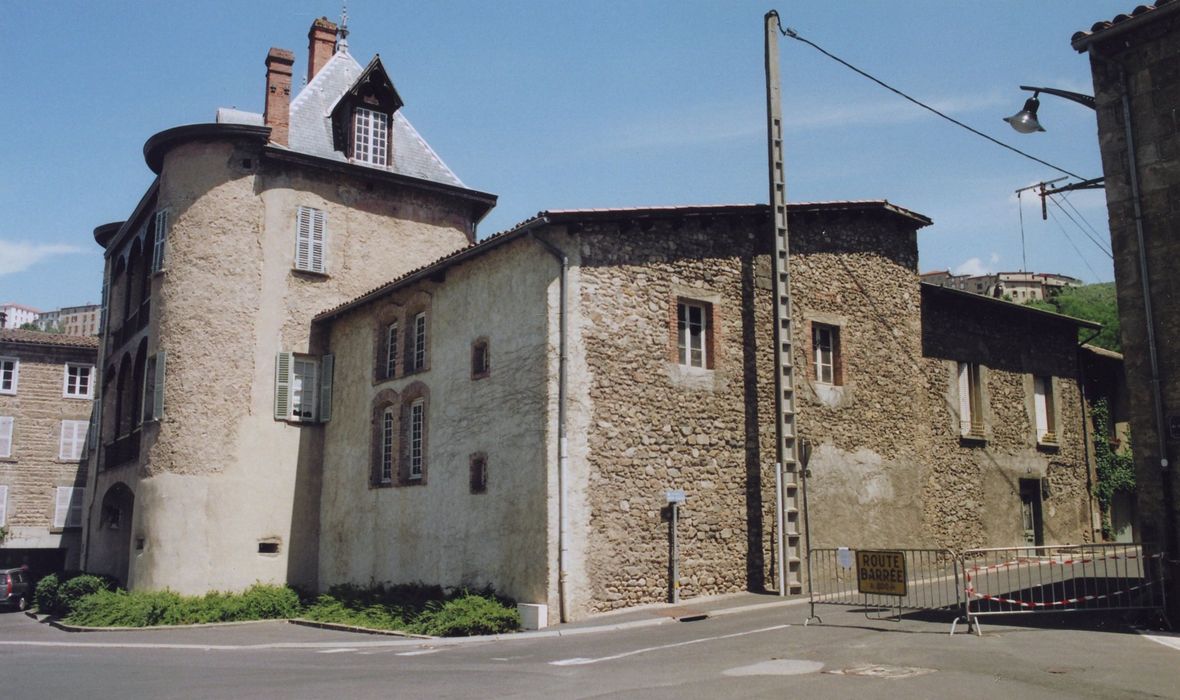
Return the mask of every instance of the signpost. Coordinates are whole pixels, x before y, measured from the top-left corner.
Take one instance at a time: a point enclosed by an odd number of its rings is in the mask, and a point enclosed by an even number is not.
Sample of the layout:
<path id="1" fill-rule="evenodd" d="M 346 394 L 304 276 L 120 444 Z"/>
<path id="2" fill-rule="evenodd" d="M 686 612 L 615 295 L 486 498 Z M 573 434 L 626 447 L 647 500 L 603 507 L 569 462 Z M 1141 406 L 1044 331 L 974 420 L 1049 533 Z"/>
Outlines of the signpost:
<path id="1" fill-rule="evenodd" d="M 904 597 L 906 593 L 906 570 L 905 557 L 903 551 L 869 550 L 856 550 L 856 560 L 858 591 L 863 594 L 878 594 Z"/>
<path id="2" fill-rule="evenodd" d="M 671 568 L 670 597 L 673 604 L 679 603 L 679 591 L 680 587 L 678 562 L 679 556 L 677 534 L 678 512 L 678 506 L 685 502 L 686 495 L 684 490 L 667 490 L 665 494 L 667 503 L 671 506 Z"/>

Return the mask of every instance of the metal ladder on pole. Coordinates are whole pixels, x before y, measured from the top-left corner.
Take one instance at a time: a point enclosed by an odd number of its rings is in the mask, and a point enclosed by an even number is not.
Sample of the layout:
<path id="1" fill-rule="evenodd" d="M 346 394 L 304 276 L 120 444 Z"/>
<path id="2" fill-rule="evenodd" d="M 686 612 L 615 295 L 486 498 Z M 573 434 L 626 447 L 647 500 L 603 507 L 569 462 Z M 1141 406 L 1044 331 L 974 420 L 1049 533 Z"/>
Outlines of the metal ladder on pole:
<path id="1" fill-rule="evenodd" d="M 803 593 L 802 568 L 804 564 L 799 515 L 799 474 L 797 447 L 789 267 L 789 245 L 779 70 L 778 36 L 780 31 L 779 15 L 773 10 L 766 14 L 766 53 L 768 147 L 771 215 L 773 230 L 772 286 L 775 309 L 774 341 L 775 349 L 776 460 L 782 465 L 783 483 L 784 560 L 786 591 L 791 594 Z"/>

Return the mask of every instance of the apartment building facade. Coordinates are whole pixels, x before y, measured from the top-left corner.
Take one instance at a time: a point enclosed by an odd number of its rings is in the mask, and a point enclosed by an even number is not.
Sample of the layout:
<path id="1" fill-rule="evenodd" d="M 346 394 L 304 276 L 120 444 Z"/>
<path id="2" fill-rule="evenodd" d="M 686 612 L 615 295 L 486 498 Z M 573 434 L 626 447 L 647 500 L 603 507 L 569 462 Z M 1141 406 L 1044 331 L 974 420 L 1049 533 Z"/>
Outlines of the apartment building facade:
<path id="1" fill-rule="evenodd" d="M 72 337 L 15 329 L 0 330 L 0 527 L 5 531 L 0 543 L 0 567 L 27 565 L 37 574 L 80 568 L 84 486 L 86 482 L 85 460 L 90 450 L 90 425 L 97 372 L 96 367 L 97 341 L 92 338 Z"/>

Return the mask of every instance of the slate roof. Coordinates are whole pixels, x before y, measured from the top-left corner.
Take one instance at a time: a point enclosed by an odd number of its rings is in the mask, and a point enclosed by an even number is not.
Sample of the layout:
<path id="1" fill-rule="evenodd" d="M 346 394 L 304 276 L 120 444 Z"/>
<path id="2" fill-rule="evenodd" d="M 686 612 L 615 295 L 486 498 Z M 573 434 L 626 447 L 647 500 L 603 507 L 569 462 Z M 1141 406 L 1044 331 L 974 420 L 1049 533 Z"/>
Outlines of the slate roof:
<path id="1" fill-rule="evenodd" d="M 334 149 L 330 114 L 337 101 L 353 86 L 365 70 L 344 48 L 336 52 L 291 102 L 290 113 L 289 146 L 290 150 L 344 162 L 348 162 L 343 153 Z M 399 110 L 394 114 L 392 122 L 392 142 L 393 158 L 389 170 L 395 173 L 460 187 L 465 187 L 461 180 L 449 169 Z M 374 167 L 357 163 L 363 167 Z"/>
<path id="2" fill-rule="evenodd" d="M 98 336 L 77 336 L 19 329 L 0 329 L 0 343 L 8 343 L 26 345 L 46 345 L 97 349 L 99 342 Z"/>
<path id="3" fill-rule="evenodd" d="M 1157 0 L 1154 4 L 1140 5 L 1134 8 L 1129 14 L 1125 13 L 1120 14 L 1109 20 L 1104 20 L 1094 23 L 1089 31 L 1078 31 L 1071 37 L 1071 44 L 1079 53 L 1088 50 L 1090 44 L 1110 38 L 1117 33 L 1132 29 L 1146 22 L 1161 19 L 1165 16 L 1180 11 L 1180 0 Z"/>

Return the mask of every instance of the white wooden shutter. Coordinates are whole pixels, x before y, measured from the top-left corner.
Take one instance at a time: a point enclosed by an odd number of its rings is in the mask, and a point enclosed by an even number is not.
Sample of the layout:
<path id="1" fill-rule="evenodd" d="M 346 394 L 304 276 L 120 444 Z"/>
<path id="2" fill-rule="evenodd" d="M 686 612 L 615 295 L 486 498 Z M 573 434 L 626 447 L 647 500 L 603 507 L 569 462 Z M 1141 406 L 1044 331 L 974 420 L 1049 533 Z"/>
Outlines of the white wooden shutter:
<path id="1" fill-rule="evenodd" d="M 972 425 L 970 386 L 970 367 L 968 363 L 958 363 L 959 410 L 961 434 L 966 435 L 970 434 Z"/>
<path id="2" fill-rule="evenodd" d="M 73 491 L 73 487 L 56 487 L 55 509 L 53 523 L 53 528 L 65 528 L 70 510 Z"/>
<path id="3" fill-rule="evenodd" d="M 0 526 L 4 526 L 6 523 L 7 499 L 8 485 L 0 485 Z"/>
<path id="4" fill-rule="evenodd" d="M 12 438 L 14 422 L 14 418 L 10 416 L 0 417 L 0 457 L 11 457 L 12 451 Z"/>
<path id="5" fill-rule="evenodd" d="M 290 397 L 291 371 L 293 359 L 293 353 L 287 352 L 281 352 L 276 355 L 275 371 L 274 416 L 275 420 L 285 420 L 289 419 L 291 411 Z"/>
<path id="6" fill-rule="evenodd" d="M 66 460 L 75 460 L 81 458 L 84 451 L 86 436 L 85 432 L 88 422 L 72 420 L 62 420 L 60 425 L 59 458 Z"/>
<path id="7" fill-rule="evenodd" d="M 322 210 L 312 209 L 311 226 L 311 248 L 310 269 L 317 272 L 324 272 L 326 268 L 325 261 L 326 215 Z"/>
<path id="8" fill-rule="evenodd" d="M 1037 441 L 1042 440 L 1049 431 L 1048 410 L 1048 405 L 1046 399 L 1046 392 L 1045 379 L 1039 376 L 1034 378 L 1034 409 Z"/>
<path id="9" fill-rule="evenodd" d="M 319 418 L 320 422 L 328 422 L 331 418 L 332 391 L 334 364 L 334 355 L 330 354 L 326 354 L 321 359 L 320 395 Z"/>
<path id="10" fill-rule="evenodd" d="M 152 260 L 152 271 L 157 272 L 163 269 L 165 254 L 165 248 L 168 231 L 168 212 L 164 210 L 155 213 L 153 257 Z"/>

